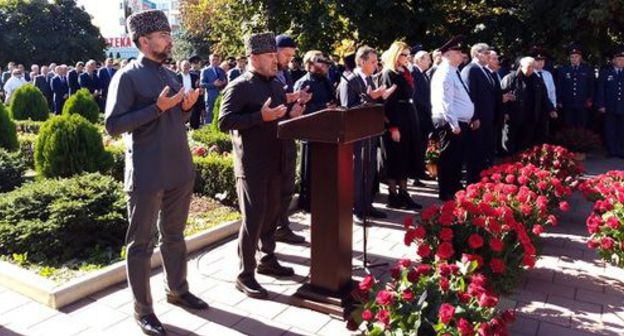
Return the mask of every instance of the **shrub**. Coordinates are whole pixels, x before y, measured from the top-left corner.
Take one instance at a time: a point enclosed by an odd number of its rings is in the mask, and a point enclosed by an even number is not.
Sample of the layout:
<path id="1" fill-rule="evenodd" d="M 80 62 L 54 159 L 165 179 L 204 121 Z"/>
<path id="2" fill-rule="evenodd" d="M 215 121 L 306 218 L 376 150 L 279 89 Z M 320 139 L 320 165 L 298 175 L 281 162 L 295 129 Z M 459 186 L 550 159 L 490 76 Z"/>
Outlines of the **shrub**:
<path id="1" fill-rule="evenodd" d="M 18 135 L 18 139 L 20 155 L 26 167 L 30 169 L 34 169 L 34 145 L 37 137 L 35 134 L 27 133 L 23 133 Z"/>
<path id="2" fill-rule="evenodd" d="M 24 180 L 23 175 L 25 171 L 25 167 L 23 162 L 18 153 L 10 153 L 1 148 L 0 149 L 0 193 L 10 191 L 22 184 Z"/>
<path id="3" fill-rule="evenodd" d="M 42 121 L 22 120 L 16 120 L 15 122 L 17 130 L 20 133 L 38 134 L 41 126 L 43 123 Z"/>
<path id="4" fill-rule="evenodd" d="M 25 120 L 29 119 L 37 121 L 44 121 L 48 119 L 50 111 L 47 102 L 45 98 L 39 89 L 30 84 L 26 84 L 17 89 L 11 96 L 9 103 L 10 114 L 14 120 Z"/>
<path id="5" fill-rule="evenodd" d="M 16 126 L 14 122 L 10 119 L 8 114 L 3 104 L 0 102 L 0 148 L 4 148 L 9 151 L 13 151 L 18 149 L 18 143 L 17 139 Z"/>
<path id="6" fill-rule="evenodd" d="M 38 262 L 62 262 L 77 258 L 88 256 L 91 251 L 98 248 L 111 248 L 119 252 L 124 242 L 124 237 L 127 224 L 124 192 L 121 184 L 109 177 L 94 173 L 66 179 L 47 179 L 27 184 L 20 188 L 4 195 L 0 200 L 0 254 L 28 254 L 29 261 Z"/>
<path id="7" fill-rule="evenodd" d="M 213 132 L 210 127 L 205 126 L 192 132 L 191 137 L 193 140 L 204 144 L 208 148 L 212 148 L 215 144 L 221 151 L 232 152 L 232 143 L 229 134 L 224 133 L 220 132 Z"/>
<path id="8" fill-rule="evenodd" d="M 125 147 L 121 146 L 110 145 L 105 147 L 106 152 L 108 152 L 112 158 L 112 163 L 110 166 L 110 170 L 107 171 L 107 175 L 111 176 L 116 180 L 122 182 L 124 181 L 125 157 Z"/>
<path id="9" fill-rule="evenodd" d="M 81 116 L 75 114 L 67 116 L 55 116 L 43 125 L 35 145 L 35 168 L 39 175 L 46 177 L 68 177 L 78 173 L 102 171 L 108 170 L 112 163 L 112 157 L 104 149 L 101 135 L 96 127 Z"/>
<path id="10" fill-rule="evenodd" d="M 63 108 L 62 115 L 78 114 L 83 116 L 89 121 L 94 124 L 98 122 L 100 113 L 99 107 L 95 100 L 91 94 L 87 89 L 80 89 L 77 93 L 70 96 L 65 103 Z"/>
<path id="11" fill-rule="evenodd" d="M 205 157 L 193 157 L 196 171 L 196 175 L 194 191 L 202 195 L 214 198 L 226 205 L 233 206 L 237 206 L 236 180 L 234 173 L 232 156 L 223 156 L 215 154 L 211 154 Z"/>

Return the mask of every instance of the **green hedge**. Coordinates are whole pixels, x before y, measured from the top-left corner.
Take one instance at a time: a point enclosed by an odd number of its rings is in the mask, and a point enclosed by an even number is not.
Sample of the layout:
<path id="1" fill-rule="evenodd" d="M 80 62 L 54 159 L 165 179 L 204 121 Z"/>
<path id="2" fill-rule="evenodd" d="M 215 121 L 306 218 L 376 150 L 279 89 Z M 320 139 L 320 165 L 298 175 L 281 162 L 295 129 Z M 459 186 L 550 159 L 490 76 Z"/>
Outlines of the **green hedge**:
<path id="1" fill-rule="evenodd" d="M 30 84 L 26 84 L 18 88 L 10 97 L 9 104 L 10 114 L 14 120 L 27 120 L 29 119 L 37 121 L 44 121 L 48 119 L 50 115 L 49 107 L 45 98 L 39 89 Z"/>
<path id="2" fill-rule="evenodd" d="M 213 117 L 212 122 L 210 126 L 210 129 L 215 133 L 220 133 L 227 134 L 227 132 L 223 132 L 219 129 L 218 125 L 218 121 L 221 103 L 222 99 L 222 95 L 219 95 L 216 100 L 215 103 L 213 111 Z"/>
<path id="3" fill-rule="evenodd" d="M 232 143 L 229 134 L 224 133 L 220 132 L 213 132 L 210 127 L 205 126 L 193 131 L 192 130 L 191 138 L 194 140 L 203 144 L 208 148 L 212 147 L 213 145 L 217 145 L 222 151 L 231 152 L 232 150 Z"/>
<path id="4" fill-rule="evenodd" d="M 0 147 L 0 193 L 8 192 L 21 185 L 24 180 L 24 173 L 26 169 L 24 163 L 18 153 L 10 153 Z"/>
<path id="5" fill-rule="evenodd" d="M 9 151 L 13 151 L 18 149 L 18 143 L 16 130 L 16 126 L 9 116 L 3 104 L 0 102 L 0 147 L 8 150 Z"/>
<path id="6" fill-rule="evenodd" d="M 211 197 L 218 200 L 222 203 L 229 206 L 238 206 L 238 202 L 236 190 L 236 181 L 234 173 L 233 160 L 231 156 L 224 156 L 216 154 L 210 154 L 205 157 L 194 157 L 193 161 L 195 165 L 196 173 L 194 192 L 206 196 Z"/>
<path id="7" fill-rule="evenodd" d="M 22 133 L 18 135 L 18 139 L 20 155 L 26 167 L 31 168 L 29 169 L 34 169 L 34 147 L 37 135 L 29 133 Z"/>
<path id="8" fill-rule="evenodd" d="M 68 179 L 47 179 L 27 184 L 20 188 L 4 195 L 0 199 L 0 254 L 27 254 L 30 261 L 51 263 L 67 261 L 76 258 L 83 258 L 96 248 L 111 248 L 115 251 L 120 251 L 124 243 L 124 237 L 127 226 L 125 196 L 122 185 L 109 177 L 95 173 L 78 176 Z"/>
<path id="9" fill-rule="evenodd" d="M 80 89 L 78 92 L 70 96 L 65 103 L 63 107 L 62 115 L 78 114 L 84 117 L 93 124 L 98 123 L 99 119 L 100 112 L 99 107 L 97 103 L 91 94 L 88 89 Z"/>
<path id="10" fill-rule="evenodd" d="M 124 181 L 125 156 L 125 148 L 121 146 L 115 146 L 111 145 L 105 147 L 106 152 L 108 152 L 112 158 L 112 163 L 109 169 L 106 174 L 111 176 L 116 180 L 122 182 Z"/>
<path id="11" fill-rule="evenodd" d="M 15 120 L 16 128 L 19 133 L 23 133 L 38 134 L 41 126 L 43 125 L 43 121 L 21 120 Z"/>
<path id="12" fill-rule="evenodd" d="M 78 114 L 55 116 L 42 126 L 35 145 L 35 169 L 40 176 L 47 177 L 68 177 L 83 172 L 104 172 L 112 166 L 112 156 L 104 150 L 101 135 L 96 127 Z"/>

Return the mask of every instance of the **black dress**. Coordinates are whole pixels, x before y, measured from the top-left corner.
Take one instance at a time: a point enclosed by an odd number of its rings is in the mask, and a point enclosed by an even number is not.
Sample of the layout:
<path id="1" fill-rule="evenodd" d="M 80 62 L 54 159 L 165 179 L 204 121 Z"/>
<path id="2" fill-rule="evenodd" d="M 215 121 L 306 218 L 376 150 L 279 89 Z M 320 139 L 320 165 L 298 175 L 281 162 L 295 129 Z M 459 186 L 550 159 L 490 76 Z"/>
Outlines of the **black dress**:
<path id="1" fill-rule="evenodd" d="M 397 89 L 386 101 L 385 105 L 386 125 L 386 132 L 384 135 L 384 142 L 386 146 L 386 176 L 388 179 L 403 180 L 416 175 L 418 170 L 419 136 L 420 131 L 417 112 L 413 102 L 414 88 L 413 80 L 409 71 L 405 69 L 406 73 L 396 72 L 386 69 L 382 73 L 380 79 L 380 84 L 389 87 L 396 85 Z M 392 140 L 390 130 L 393 128 L 398 128 L 400 135 L 400 141 L 396 142 Z"/>

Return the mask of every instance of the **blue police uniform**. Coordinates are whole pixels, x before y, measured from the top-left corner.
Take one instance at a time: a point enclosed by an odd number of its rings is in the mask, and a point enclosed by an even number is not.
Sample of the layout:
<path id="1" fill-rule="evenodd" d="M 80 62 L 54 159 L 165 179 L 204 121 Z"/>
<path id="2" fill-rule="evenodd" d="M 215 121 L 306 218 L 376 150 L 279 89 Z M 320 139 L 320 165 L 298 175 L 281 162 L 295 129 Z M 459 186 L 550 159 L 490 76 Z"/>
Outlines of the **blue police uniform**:
<path id="1" fill-rule="evenodd" d="M 597 108 L 605 108 L 605 139 L 607 150 L 609 155 L 614 156 L 624 157 L 624 69 L 617 69 L 611 66 L 601 72 L 598 82 L 596 98 L 596 104 Z"/>
<path id="2" fill-rule="evenodd" d="M 563 120 L 565 127 L 583 128 L 587 127 L 589 115 L 589 106 L 592 101 L 594 92 L 595 78 L 594 71 L 592 67 L 584 63 L 577 66 L 568 65 L 563 67 L 558 70 L 557 83 L 556 87 L 558 103 L 562 108 Z"/>

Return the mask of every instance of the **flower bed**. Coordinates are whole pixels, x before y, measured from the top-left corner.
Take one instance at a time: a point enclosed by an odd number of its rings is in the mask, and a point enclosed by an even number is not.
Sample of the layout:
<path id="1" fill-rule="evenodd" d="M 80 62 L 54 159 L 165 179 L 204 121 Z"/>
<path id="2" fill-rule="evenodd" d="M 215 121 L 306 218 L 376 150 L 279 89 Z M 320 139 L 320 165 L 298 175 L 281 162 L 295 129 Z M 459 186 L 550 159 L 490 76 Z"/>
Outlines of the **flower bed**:
<path id="1" fill-rule="evenodd" d="M 421 214 L 421 222 L 414 226 L 410 217 L 406 218 L 404 244 L 413 245 L 423 264 L 412 266 L 413 261 L 406 259 L 390 270 L 391 279 L 385 284 L 367 276 L 353 295 L 361 302 L 348 325 L 353 328 L 363 321 L 367 334 L 374 335 L 386 334 L 397 335 L 413 334 L 436 335 L 509 335 L 506 326 L 511 320 L 510 312 L 499 315 L 495 310 L 497 295 L 508 293 L 515 288 L 525 269 L 533 267 L 539 254 L 539 237 L 549 225 L 557 225 L 556 209 L 567 211 L 569 206 L 565 199 L 572 191 L 582 170 L 569 151 L 558 146 L 542 145 L 518 155 L 519 162 L 503 164 L 482 172 L 482 180 L 457 193 L 454 200 L 427 208 Z M 471 291 L 471 287 L 479 287 L 478 291 Z"/>
<path id="2" fill-rule="evenodd" d="M 586 181 L 579 187 L 582 192 L 590 201 L 595 201 L 591 215 L 587 218 L 586 225 L 591 236 L 587 244 L 591 249 L 597 249 L 599 254 L 603 259 L 620 267 L 624 267 L 624 171 L 611 171 L 607 173 Z"/>

